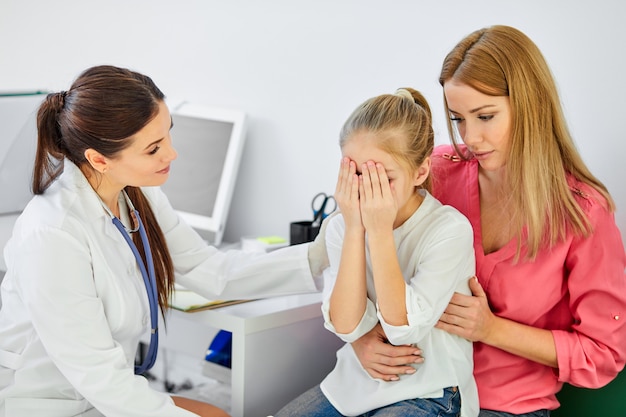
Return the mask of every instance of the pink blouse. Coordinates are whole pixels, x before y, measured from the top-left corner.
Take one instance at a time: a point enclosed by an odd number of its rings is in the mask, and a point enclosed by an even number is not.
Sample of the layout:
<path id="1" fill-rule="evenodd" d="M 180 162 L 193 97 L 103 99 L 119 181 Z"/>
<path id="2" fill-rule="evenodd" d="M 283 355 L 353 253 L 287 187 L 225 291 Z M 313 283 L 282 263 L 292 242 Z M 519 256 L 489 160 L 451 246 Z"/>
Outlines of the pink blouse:
<path id="1" fill-rule="evenodd" d="M 558 369 L 543 365 L 478 342 L 474 344 L 475 377 L 478 387 L 481 408 L 519 414 L 541 409 L 556 409 L 559 404 L 555 396 L 565 382 L 578 386 L 593 388 L 600 387 L 610 382 L 624 366 L 626 358 L 626 256 L 621 236 L 613 215 L 605 208 L 603 197 L 594 189 L 570 177 L 570 188 L 591 222 L 594 233 L 586 239 L 569 234 L 567 238 L 550 249 L 542 249 L 533 262 L 521 260 L 515 265 L 516 239 L 495 252 L 485 255 L 482 247 L 477 160 L 464 161 L 459 159 L 450 145 L 436 147 L 432 160 L 433 195 L 443 203 L 455 207 L 467 217 L 473 226 L 477 276 L 487 295 L 493 312 L 498 316 L 535 327 L 551 330 L 556 344 Z"/>

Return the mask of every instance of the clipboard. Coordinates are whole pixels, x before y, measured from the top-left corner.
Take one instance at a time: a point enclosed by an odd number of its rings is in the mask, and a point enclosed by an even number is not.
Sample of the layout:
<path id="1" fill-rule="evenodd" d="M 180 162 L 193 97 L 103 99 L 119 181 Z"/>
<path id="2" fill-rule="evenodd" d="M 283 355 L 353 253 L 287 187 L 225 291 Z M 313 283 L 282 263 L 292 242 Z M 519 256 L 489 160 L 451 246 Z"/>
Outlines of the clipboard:
<path id="1" fill-rule="evenodd" d="M 213 309 L 236 304 L 248 302 L 254 300 L 214 300 L 208 299 L 190 290 L 179 288 L 175 288 L 172 292 L 169 302 L 170 308 L 189 313 Z"/>

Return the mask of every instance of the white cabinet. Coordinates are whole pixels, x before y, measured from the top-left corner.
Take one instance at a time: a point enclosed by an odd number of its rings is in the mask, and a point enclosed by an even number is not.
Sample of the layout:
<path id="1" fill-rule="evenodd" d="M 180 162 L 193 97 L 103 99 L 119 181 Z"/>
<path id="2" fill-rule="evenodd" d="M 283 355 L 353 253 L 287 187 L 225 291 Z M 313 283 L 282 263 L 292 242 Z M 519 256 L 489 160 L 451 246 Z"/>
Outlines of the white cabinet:
<path id="1" fill-rule="evenodd" d="M 314 293 L 265 299 L 198 312 L 186 313 L 174 310 L 167 316 L 167 332 L 161 332 L 160 349 L 171 349 L 199 358 L 204 358 L 207 349 L 215 335 L 215 328 L 232 332 L 231 403 L 230 413 L 234 417 L 255 417 L 271 415 L 288 402 L 309 388 L 319 383 L 334 366 L 336 357 L 335 353 L 343 343 L 333 334 L 324 328 L 321 312 L 321 293 Z"/>

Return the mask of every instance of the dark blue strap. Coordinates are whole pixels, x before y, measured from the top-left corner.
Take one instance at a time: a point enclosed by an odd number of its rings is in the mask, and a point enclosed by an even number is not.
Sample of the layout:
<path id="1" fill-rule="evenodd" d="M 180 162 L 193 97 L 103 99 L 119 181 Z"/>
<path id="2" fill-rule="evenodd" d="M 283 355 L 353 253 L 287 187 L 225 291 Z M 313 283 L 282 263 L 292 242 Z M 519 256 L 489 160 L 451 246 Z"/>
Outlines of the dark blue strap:
<path id="1" fill-rule="evenodd" d="M 147 270 L 136 246 L 120 221 L 116 216 L 112 218 L 113 223 L 123 236 L 133 253 L 141 272 L 147 293 L 150 307 L 151 331 L 150 343 L 147 354 L 140 366 L 135 366 L 135 374 L 142 374 L 151 368 L 154 364 L 156 360 L 158 348 L 158 295 L 154 267 L 151 251 L 145 228 L 136 209 L 133 213 L 139 224 L 139 232 L 144 248 L 148 270 Z"/>

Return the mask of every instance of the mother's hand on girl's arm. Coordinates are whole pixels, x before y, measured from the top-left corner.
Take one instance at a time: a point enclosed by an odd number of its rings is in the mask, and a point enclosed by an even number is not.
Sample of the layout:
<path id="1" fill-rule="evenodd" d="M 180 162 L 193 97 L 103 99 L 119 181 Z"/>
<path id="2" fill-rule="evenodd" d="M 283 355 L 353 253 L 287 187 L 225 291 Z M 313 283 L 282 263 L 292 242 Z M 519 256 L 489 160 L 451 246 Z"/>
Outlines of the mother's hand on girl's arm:
<path id="1" fill-rule="evenodd" d="M 496 317 L 490 309 L 486 294 L 476 278 L 475 276 L 469 280 L 469 285 L 472 295 L 463 295 L 456 292 L 435 327 L 472 341 L 488 342 L 488 336 L 492 331 Z"/>
<path id="2" fill-rule="evenodd" d="M 475 276 L 469 282 L 472 296 L 455 293 L 435 327 L 474 342 L 481 342 L 513 354 L 556 369 L 558 365 L 555 342 L 551 331 L 520 323 L 495 315 L 490 309 L 486 294 Z"/>
<path id="3" fill-rule="evenodd" d="M 352 343 L 353 349 L 362 366 L 372 378 L 381 379 L 387 381 L 394 381 L 399 379 L 399 375 L 406 374 L 411 374 L 415 372 L 415 368 L 406 364 L 421 363 L 424 361 L 421 350 L 416 347 L 408 345 L 396 346 L 389 344 L 380 324 L 378 324 L 371 331 Z"/>

